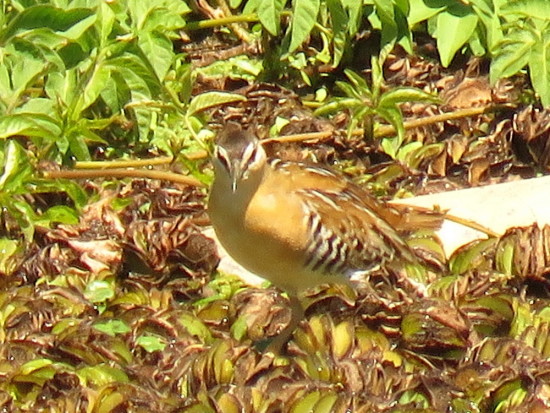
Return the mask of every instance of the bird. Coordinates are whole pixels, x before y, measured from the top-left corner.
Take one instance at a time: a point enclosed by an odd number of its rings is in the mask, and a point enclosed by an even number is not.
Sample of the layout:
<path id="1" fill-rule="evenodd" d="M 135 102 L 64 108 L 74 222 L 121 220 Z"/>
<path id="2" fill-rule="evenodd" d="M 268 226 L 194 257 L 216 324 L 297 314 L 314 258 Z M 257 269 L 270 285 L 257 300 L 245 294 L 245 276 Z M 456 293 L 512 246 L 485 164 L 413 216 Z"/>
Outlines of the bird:
<path id="1" fill-rule="evenodd" d="M 297 296 L 307 290 L 322 284 L 349 284 L 352 278 L 388 264 L 399 262 L 416 263 L 417 257 L 390 222 L 397 222 L 401 217 L 366 191 L 336 171 L 320 165 L 269 158 L 257 136 L 236 122 L 228 122 L 216 137 L 212 159 L 214 178 L 210 191 L 207 209 L 213 228 L 220 243 L 234 260 L 253 273 L 257 274 L 289 294 L 294 308 L 298 306 Z"/>

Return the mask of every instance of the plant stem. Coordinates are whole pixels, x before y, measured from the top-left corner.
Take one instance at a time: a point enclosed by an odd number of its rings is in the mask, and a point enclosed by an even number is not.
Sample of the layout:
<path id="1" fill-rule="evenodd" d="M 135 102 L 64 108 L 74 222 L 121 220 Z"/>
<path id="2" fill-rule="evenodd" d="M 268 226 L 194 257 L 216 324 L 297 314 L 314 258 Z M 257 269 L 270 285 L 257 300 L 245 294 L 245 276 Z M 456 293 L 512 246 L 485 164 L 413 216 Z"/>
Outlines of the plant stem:
<path id="1" fill-rule="evenodd" d="M 217 19 L 212 19 L 193 22 L 187 23 L 185 27 L 186 30 L 196 30 L 215 27 L 228 25 L 229 24 L 236 23 L 257 22 L 258 18 L 256 14 L 248 14 L 244 15 L 233 15 Z"/>
<path id="2" fill-rule="evenodd" d="M 62 178 L 67 179 L 81 179 L 104 178 L 140 178 L 153 179 L 173 182 L 198 187 L 203 187 L 207 186 L 195 178 L 171 172 L 158 171 L 154 170 L 136 169 L 90 169 L 88 170 L 73 170 L 51 171 L 44 171 L 42 176 L 52 179 Z"/>

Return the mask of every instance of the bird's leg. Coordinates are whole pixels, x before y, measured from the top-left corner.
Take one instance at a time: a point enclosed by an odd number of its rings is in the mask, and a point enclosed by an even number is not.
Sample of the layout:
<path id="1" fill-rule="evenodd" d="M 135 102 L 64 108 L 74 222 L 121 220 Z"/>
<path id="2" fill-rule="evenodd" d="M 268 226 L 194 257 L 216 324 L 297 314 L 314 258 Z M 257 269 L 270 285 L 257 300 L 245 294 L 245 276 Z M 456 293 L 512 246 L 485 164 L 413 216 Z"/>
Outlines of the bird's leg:
<path id="1" fill-rule="evenodd" d="M 298 325 L 304 318 L 305 312 L 300 301 L 296 295 L 288 293 L 291 312 L 291 319 L 287 327 L 285 327 L 275 338 L 274 337 L 264 350 L 268 352 L 272 352 L 277 355 L 281 354 L 284 346 L 290 338 Z"/>

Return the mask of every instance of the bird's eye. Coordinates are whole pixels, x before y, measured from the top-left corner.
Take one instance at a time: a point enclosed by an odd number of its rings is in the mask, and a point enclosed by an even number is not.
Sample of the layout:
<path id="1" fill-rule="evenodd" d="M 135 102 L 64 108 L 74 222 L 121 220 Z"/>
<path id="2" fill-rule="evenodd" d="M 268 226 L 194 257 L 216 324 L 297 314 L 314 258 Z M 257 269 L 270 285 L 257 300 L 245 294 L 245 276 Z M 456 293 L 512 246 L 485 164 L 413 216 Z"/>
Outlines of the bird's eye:
<path id="1" fill-rule="evenodd" d="M 229 158 L 227 153 L 224 149 L 220 147 L 216 147 L 214 154 L 215 157 L 225 170 L 226 169 L 229 173 L 230 169 L 230 163 Z"/>

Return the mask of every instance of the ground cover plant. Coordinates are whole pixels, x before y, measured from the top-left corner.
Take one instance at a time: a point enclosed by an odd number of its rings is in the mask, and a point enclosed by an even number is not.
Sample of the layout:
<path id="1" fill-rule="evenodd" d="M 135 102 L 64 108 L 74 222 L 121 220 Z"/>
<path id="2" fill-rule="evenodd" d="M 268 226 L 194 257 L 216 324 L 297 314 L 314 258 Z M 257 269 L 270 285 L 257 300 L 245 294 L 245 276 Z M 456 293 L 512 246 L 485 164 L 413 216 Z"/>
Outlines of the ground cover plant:
<path id="1" fill-rule="evenodd" d="M 550 5 L 544 0 L 391 0 L 235 0 L 219 2 L 170 0 L 8 0 L 0 3 L 0 399 L 2 411 L 330 412 L 498 412 L 547 411 L 549 402 L 549 227 L 514 228 L 465 246 L 446 259 L 436 237 L 401 227 L 402 235 L 433 264 L 432 275 L 418 279 L 428 290 L 423 299 L 394 282 L 381 268 L 355 290 L 332 285 L 309 292 L 303 300 L 307 316 L 280 356 L 261 351 L 259 343 L 275 335 L 290 320 L 287 298 L 275 288 L 251 288 L 234 276 L 216 273 L 218 258 L 214 243 L 203 231 L 208 225 L 205 201 L 212 173 L 208 158 L 214 135 L 228 118 L 257 130 L 271 156 L 329 164 L 383 200 L 546 175 L 550 164 L 548 137 Z"/>

